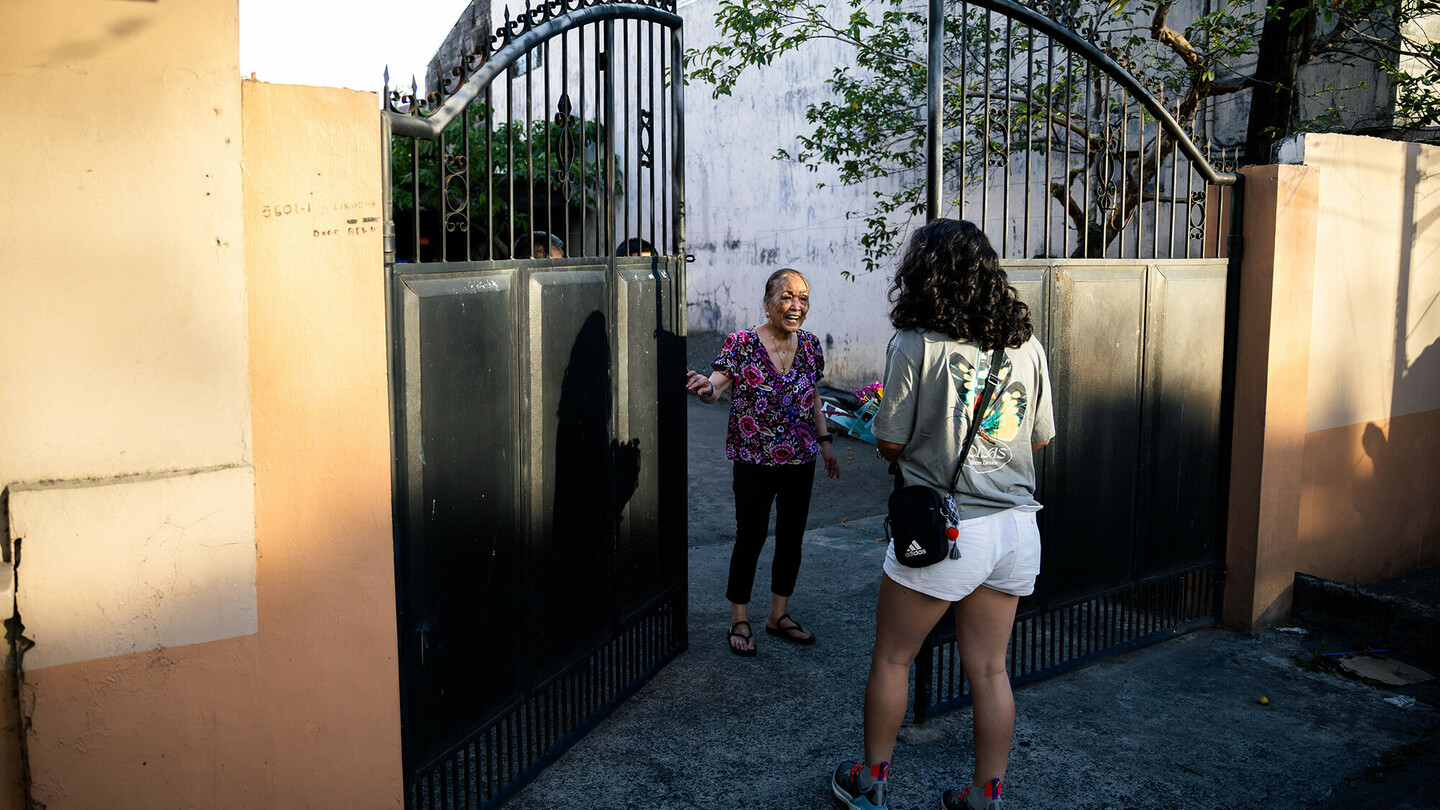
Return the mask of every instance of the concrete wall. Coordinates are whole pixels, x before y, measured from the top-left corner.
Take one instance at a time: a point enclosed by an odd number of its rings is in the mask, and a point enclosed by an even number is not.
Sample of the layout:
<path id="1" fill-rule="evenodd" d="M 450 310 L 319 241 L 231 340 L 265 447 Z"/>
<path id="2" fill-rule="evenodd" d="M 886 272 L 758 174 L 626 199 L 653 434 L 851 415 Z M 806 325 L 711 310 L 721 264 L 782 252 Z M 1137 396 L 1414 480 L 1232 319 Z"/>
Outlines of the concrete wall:
<path id="1" fill-rule="evenodd" d="M 1440 563 L 1440 413 L 1440 148 L 1349 136 L 1308 135 L 1287 150 L 1293 158 L 1320 171 L 1315 274 L 1303 480 L 1297 570 L 1338 581 L 1362 584 Z"/>
<path id="2" fill-rule="evenodd" d="M 326 807 L 398 807 L 401 803 L 400 729 L 390 485 L 387 354 L 381 234 L 381 146 L 374 93 L 244 83 L 245 217 L 256 479 L 255 502 L 261 630 L 259 640 L 264 726 L 274 741 L 265 753 L 274 805 Z"/>
<path id="3" fill-rule="evenodd" d="M 152 4 L 63 0 L 0 7 L 0 95 L 14 114 L 0 120 L 0 213 L 10 230 L 0 244 L 0 318 L 8 335 L 0 366 L 0 477 L 5 565 L 0 568 L 0 614 L 25 633 L 9 651 L 0 691 L 0 808 L 21 807 L 27 797 L 51 807 L 399 807 L 401 790 L 390 512 L 383 278 L 379 217 L 380 147 L 373 94 L 247 85 L 238 80 L 236 0 Z"/>
<path id="4" fill-rule="evenodd" d="M 160 4 L 63 1 L 0 6 L 0 96 L 9 112 L 0 121 L 0 219 L 8 229 L 0 243 L 0 320 L 7 332 L 0 375 L 0 484 L 8 498 L 0 613 L 17 616 L 34 647 L 23 657 L 28 676 L 18 698 L 37 721 L 28 748 L 39 795 L 62 799 L 70 785 L 90 780 L 79 769 L 59 774 L 51 746 L 90 753 L 89 766 L 102 773 L 100 749 L 131 759 L 129 724 L 86 698 L 150 680 L 143 667 L 118 681 L 53 691 L 49 675 L 113 656 L 179 645 L 235 643 L 257 631 L 253 506 L 240 175 L 241 146 L 234 0 Z M 10 753 L 0 794 L 13 797 L 22 763 Z M 6 692 L 4 726 L 17 729 L 19 708 Z M 18 751 L 21 738 L 7 737 L 4 752 Z"/>
<path id="5" fill-rule="evenodd" d="M 1280 145 L 1281 157 L 1295 164 L 1246 169 L 1243 269 L 1236 379 L 1236 412 L 1227 549 L 1226 622 L 1247 629 L 1287 616 L 1296 572 L 1359 585 L 1440 564 L 1440 357 L 1440 166 L 1440 148 L 1351 136 L 1306 135 Z"/>

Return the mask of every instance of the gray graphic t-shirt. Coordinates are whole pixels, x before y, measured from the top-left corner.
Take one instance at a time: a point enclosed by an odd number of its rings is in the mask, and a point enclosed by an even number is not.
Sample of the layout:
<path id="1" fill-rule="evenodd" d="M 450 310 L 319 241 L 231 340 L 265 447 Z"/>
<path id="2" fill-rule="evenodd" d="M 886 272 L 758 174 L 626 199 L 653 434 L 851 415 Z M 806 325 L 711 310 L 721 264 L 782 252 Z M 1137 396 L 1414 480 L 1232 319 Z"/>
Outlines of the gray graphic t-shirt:
<path id="1" fill-rule="evenodd" d="M 883 394 L 872 429 L 876 438 L 906 446 L 898 461 L 906 484 L 925 484 L 947 494 L 972 415 L 990 369 L 991 351 L 981 352 L 976 344 L 951 340 L 941 333 L 909 330 L 897 332 L 888 345 Z M 1035 498 L 1035 465 L 1030 443 L 1047 441 L 1055 436 L 1047 358 L 1039 341 L 1033 337 L 1019 348 L 1007 348 L 999 379 L 970 450 L 955 500 L 960 519 L 975 518 L 1009 508 L 1039 508 Z"/>

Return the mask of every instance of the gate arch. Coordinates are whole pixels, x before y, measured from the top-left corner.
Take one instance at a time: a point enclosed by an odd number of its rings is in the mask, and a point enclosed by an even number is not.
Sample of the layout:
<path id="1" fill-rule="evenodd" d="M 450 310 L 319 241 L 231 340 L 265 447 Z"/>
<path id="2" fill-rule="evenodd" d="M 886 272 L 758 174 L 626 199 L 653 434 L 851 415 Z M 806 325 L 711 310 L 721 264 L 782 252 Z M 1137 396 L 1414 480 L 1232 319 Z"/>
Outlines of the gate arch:
<path id="1" fill-rule="evenodd" d="M 686 561 L 684 365 L 683 42 L 673 0 L 619 3 L 555 0 L 527 9 L 472 45 L 431 94 L 385 88 L 386 279 L 389 316 L 398 640 L 406 807 L 475 808 L 501 801 L 686 647 Z"/>
<path id="2" fill-rule="evenodd" d="M 1059 439 L 1037 459 L 1046 557 L 1034 597 L 1022 600 L 1007 661 L 1013 683 L 1024 683 L 1215 621 L 1223 578 L 1239 277 L 1241 200 L 1238 150 L 1214 147 L 1200 130 L 1208 98 L 1193 85 L 1179 98 L 1132 72 L 1132 61 L 1093 25 L 1076 25 L 1077 4 L 1060 1 L 954 0 L 929 0 L 927 215 L 976 219 L 986 229 L 1020 295 L 1031 307 L 1039 338 L 1049 350 Z M 951 626 L 939 624 L 917 660 L 914 712 L 917 721 L 970 701 Z M 945 89 L 958 90 L 955 108 L 946 109 Z"/>

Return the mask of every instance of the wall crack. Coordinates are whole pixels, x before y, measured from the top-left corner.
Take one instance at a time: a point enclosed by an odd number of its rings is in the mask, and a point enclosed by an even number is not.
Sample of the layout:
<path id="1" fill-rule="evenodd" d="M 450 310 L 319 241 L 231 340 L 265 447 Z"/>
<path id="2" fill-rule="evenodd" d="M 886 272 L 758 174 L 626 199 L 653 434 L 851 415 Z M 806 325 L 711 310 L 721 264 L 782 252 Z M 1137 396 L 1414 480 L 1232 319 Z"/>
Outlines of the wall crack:
<path id="1" fill-rule="evenodd" d="M 4 696 L 10 713 L 16 718 L 20 786 L 25 810 L 45 810 L 46 805 L 35 798 L 33 788 L 33 778 L 28 746 L 32 724 L 34 705 L 33 695 L 27 696 L 24 686 L 24 656 L 36 643 L 24 634 L 24 626 L 18 604 L 23 538 L 15 538 L 11 544 L 8 514 L 9 487 L 0 491 L 0 540 L 6 540 L 4 560 L 12 566 L 12 595 L 11 616 L 3 621 L 7 651 L 6 663 L 11 675 L 10 687 Z"/>

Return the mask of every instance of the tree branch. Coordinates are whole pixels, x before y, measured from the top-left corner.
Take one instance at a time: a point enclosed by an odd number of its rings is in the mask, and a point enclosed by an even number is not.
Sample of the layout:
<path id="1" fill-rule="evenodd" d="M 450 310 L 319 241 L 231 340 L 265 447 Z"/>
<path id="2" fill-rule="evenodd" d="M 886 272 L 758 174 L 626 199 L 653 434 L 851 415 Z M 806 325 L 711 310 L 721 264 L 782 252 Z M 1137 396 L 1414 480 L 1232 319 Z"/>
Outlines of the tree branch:
<path id="1" fill-rule="evenodd" d="M 1203 60 L 1198 52 L 1184 36 L 1168 26 L 1166 20 L 1173 0 L 1162 0 L 1157 4 L 1150 29 L 1152 38 L 1166 46 L 1184 61 L 1192 71 L 1203 72 L 1205 68 Z"/>

